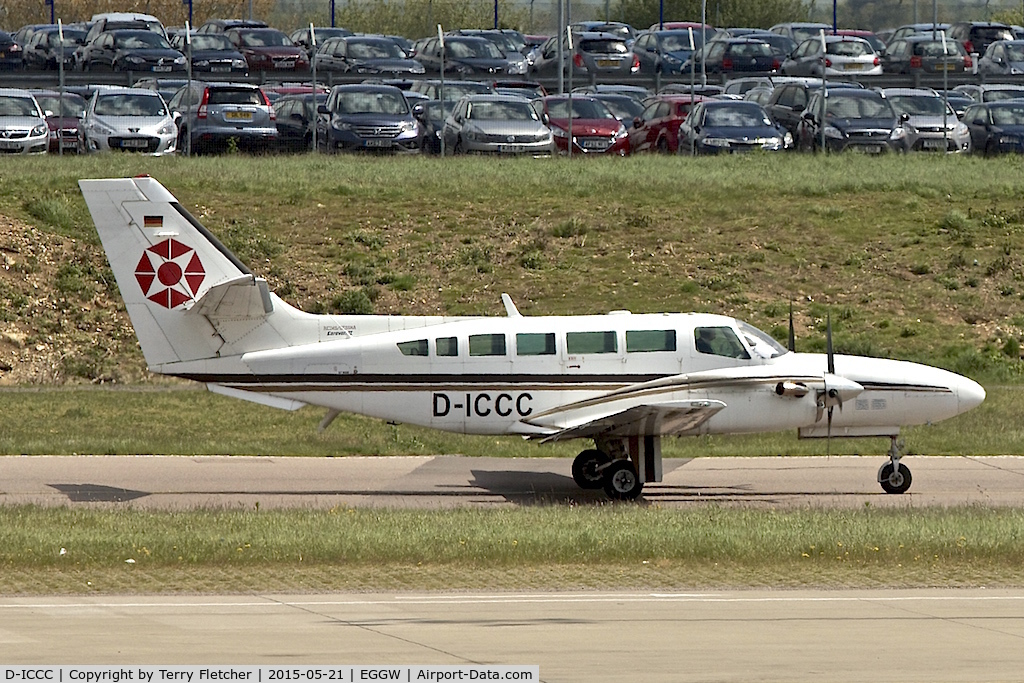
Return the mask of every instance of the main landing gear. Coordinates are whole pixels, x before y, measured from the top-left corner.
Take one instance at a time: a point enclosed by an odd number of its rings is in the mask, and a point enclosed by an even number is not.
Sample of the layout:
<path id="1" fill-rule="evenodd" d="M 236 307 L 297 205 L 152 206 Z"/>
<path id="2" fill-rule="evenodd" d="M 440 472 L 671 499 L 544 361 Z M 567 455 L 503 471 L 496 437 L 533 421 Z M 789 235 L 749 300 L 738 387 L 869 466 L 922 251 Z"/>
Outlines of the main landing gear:
<path id="1" fill-rule="evenodd" d="M 639 496 L 643 488 L 643 484 L 630 458 L 620 458 L 614 459 L 604 451 L 596 449 L 589 449 L 581 452 L 574 460 L 572 467 L 573 479 L 581 488 L 591 490 L 602 488 L 612 500 L 633 500 Z"/>
<path id="2" fill-rule="evenodd" d="M 892 436 L 890 449 L 888 453 L 890 461 L 881 466 L 878 473 L 878 480 L 884 491 L 889 494 L 903 494 L 910 488 L 912 481 L 911 473 L 908 467 L 899 461 L 903 456 L 901 445 L 897 443 L 897 437 Z"/>

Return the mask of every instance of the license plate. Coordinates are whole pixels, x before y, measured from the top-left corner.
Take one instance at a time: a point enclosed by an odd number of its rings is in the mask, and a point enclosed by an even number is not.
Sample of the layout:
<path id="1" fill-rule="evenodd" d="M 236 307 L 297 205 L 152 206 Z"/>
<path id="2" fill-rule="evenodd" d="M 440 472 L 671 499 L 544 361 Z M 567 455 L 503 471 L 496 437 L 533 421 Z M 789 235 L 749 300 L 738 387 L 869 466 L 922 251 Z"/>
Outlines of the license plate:
<path id="1" fill-rule="evenodd" d="M 231 120 L 252 121 L 252 112 L 244 111 L 226 111 L 225 114 L 225 120 Z"/>
<path id="2" fill-rule="evenodd" d="M 276 63 L 275 67 L 279 69 L 295 69 L 295 60 L 289 60 L 287 61 L 281 61 Z"/>
<path id="3" fill-rule="evenodd" d="M 955 64 L 951 63 L 938 63 L 934 66 L 936 71 L 947 71 L 945 70 L 951 71 L 956 68 Z"/>
<path id="4" fill-rule="evenodd" d="M 392 141 L 388 139 L 369 139 L 364 142 L 365 147 L 382 148 L 386 148 L 391 147 Z"/>
<path id="5" fill-rule="evenodd" d="M 618 60 L 597 60 L 596 64 L 600 67 L 605 68 L 617 67 L 619 64 Z"/>
<path id="6" fill-rule="evenodd" d="M 172 67 L 168 65 L 157 65 L 153 67 L 153 72 L 170 72 L 172 69 Z"/>
<path id="7" fill-rule="evenodd" d="M 230 66 L 211 66 L 211 72 L 220 73 L 225 73 L 230 72 L 231 68 Z"/>
<path id="8" fill-rule="evenodd" d="M 524 149 L 523 145 L 507 144 L 498 145 L 498 152 L 505 153 L 521 153 Z"/>
<path id="9" fill-rule="evenodd" d="M 2 51 L 0 51 L 0 59 L 2 59 L 6 58 L 6 52 Z"/>
<path id="10" fill-rule="evenodd" d="M 144 139 L 124 139 L 121 143 L 121 148 L 144 148 L 148 147 L 148 140 Z"/>
<path id="11" fill-rule="evenodd" d="M 582 147 L 588 149 L 596 149 L 601 150 L 609 148 L 609 143 L 607 141 L 599 140 L 584 140 Z"/>
<path id="12" fill-rule="evenodd" d="M 7 140 L 0 140 L 0 149 L 9 150 L 20 149 L 21 145 L 19 142 Z"/>
<path id="13" fill-rule="evenodd" d="M 945 141 L 937 139 L 926 139 L 922 141 L 922 147 L 925 149 L 941 149 L 945 147 Z"/>
<path id="14" fill-rule="evenodd" d="M 863 66 L 861 63 L 849 63 L 845 64 L 844 69 L 847 70 L 862 70 Z"/>
<path id="15" fill-rule="evenodd" d="M 862 152 L 873 154 L 877 154 L 881 153 L 882 149 L 881 145 L 865 145 L 861 147 Z"/>

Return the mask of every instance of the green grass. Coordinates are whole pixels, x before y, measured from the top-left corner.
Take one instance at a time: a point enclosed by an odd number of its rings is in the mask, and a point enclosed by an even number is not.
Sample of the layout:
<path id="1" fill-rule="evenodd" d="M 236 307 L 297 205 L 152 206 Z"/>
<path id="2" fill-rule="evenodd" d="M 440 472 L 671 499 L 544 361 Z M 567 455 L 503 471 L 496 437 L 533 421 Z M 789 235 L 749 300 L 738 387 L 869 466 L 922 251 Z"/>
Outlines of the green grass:
<path id="1" fill-rule="evenodd" d="M 547 444 L 523 441 L 520 437 L 463 435 L 404 425 L 395 425 L 364 417 L 341 414 L 324 433 L 316 430 L 324 411 L 308 407 L 292 413 L 223 397 L 198 389 L 140 388 L 83 388 L 0 390 L 0 413 L 5 421 L 0 433 L 0 454 L 105 454 L 169 454 L 294 455 L 298 456 L 462 454 L 472 456 L 535 457 L 572 457 L 585 445 L 582 441 Z M 1024 429 L 1018 416 L 1024 413 L 1024 391 L 1018 387 L 991 387 L 986 402 L 968 414 L 933 425 L 908 428 L 903 434 L 908 454 L 1001 455 L 1024 453 Z M 793 431 L 763 434 L 665 439 L 663 453 L 668 457 L 780 455 L 841 454 L 884 454 L 889 446 L 887 439 L 799 440 Z M 184 416 L 189 430 L 180 429 Z"/>
<path id="2" fill-rule="evenodd" d="M 319 511 L 199 511 L 167 513 L 0 507 L 0 593 L 29 593 L 44 587 L 53 592 L 208 591 L 245 592 L 271 580 L 278 589 L 349 590 L 486 587 L 507 589 L 635 586 L 665 587 L 754 585 L 758 586 L 941 585 L 1023 585 L 1024 573 L 1024 511 L 974 508 L 888 511 L 871 509 L 848 511 L 804 510 L 769 512 L 712 508 L 685 511 L 609 504 L 596 507 L 429 511 L 335 509 Z"/>

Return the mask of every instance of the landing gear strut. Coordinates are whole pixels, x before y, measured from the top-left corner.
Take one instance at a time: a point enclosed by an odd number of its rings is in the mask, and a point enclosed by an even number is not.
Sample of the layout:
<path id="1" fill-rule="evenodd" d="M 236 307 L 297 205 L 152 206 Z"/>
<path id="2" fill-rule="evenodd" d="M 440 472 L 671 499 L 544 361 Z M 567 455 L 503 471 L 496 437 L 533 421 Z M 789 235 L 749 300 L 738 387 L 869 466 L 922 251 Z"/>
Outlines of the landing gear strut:
<path id="1" fill-rule="evenodd" d="M 908 467 L 899 461 L 903 456 L 901 445 L 897 443 L 897 437 L 892 435 L 889 453 L 890 461 L 880 468 L 878 474 L 878 480 L 884 491 L 889 494 L 903 494 L 910 488 L 912 481 L 911 473 Z"/>

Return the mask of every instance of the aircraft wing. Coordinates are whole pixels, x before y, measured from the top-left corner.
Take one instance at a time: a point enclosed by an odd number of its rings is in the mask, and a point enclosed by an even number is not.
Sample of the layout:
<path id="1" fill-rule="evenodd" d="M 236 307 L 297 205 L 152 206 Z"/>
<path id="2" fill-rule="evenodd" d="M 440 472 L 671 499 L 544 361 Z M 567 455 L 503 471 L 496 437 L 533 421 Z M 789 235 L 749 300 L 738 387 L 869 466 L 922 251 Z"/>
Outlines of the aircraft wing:
<path id="1" fill-rule="evenodd" d="M 564 428 L 543 438 L 544 442 L 580 438 L 591 438 L 602 435 L 630 436 L 658 435 L 663 436 L 693 433 L 714 414 L 726 407 L 724 402 L 716 400 L 684 400 L 640 405 L 592 418 L 584 418 L 580 424 Z"/>

